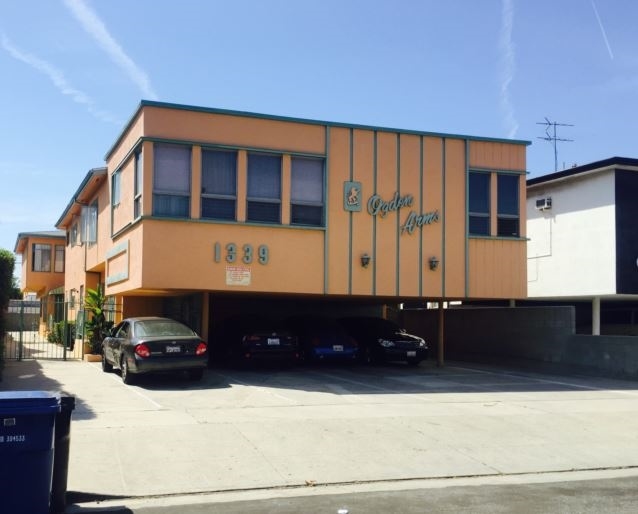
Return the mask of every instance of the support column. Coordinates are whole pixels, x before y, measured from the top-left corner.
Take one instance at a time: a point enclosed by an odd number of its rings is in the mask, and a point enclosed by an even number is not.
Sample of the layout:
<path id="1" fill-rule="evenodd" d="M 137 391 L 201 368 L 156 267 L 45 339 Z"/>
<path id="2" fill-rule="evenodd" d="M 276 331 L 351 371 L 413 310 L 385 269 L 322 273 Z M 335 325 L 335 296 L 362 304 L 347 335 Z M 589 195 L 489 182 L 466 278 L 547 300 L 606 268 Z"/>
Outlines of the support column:
<path id="1" fill-rule="evenodd" d="M 437 367 L 444 367 L 444 307 L 442 299 L 438 303 L 438 329 L 437 352 Z"/>
<path id="2" fill-rule="evenodd" d="M 592 301 L 592 335 L 600 335 L 600 297 L 594 297 Z"/>

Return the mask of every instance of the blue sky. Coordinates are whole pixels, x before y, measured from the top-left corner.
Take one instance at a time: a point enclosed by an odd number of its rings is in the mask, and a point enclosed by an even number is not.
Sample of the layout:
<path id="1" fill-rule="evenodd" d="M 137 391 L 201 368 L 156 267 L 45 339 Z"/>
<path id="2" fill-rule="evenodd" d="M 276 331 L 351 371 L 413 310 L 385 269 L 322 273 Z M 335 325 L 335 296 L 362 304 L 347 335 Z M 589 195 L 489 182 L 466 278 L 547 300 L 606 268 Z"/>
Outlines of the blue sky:
<path id="1" fill-rule="evenodd" d="M 18 232 L 51 230 L 89 169 L 104 165 L 104 156 L 142 99 L 296 117 L 446 133 L 528 140 L 528 171 L 532 177 L 555 171 L 553 145 L 543 140 L 545 119 L 574 126 L 558 128 L 558 137 L 574 140 L 558 144 L 558 169 L 616 156 L 638 157 L 638 37 L 634 23 L 638 20 L 638 2 L 631 0 L 238 0 L 3 0 L 0 6 L 0 248 L 13 250 Z"/>

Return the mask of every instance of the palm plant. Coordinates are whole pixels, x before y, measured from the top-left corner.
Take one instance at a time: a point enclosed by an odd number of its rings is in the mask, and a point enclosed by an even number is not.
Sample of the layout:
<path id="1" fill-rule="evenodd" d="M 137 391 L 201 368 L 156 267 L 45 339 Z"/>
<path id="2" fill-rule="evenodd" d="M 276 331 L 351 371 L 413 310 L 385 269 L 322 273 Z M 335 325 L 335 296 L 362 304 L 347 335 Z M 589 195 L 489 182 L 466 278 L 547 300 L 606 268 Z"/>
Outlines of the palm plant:
<path id="1" fill-rule="evenodd" d="M 106 319 L 106 314 L 105 305 L 108 299 L 99 285 L 97 289 L 87 289 L 84 304 L 84 309 L 89 315 L 86 321 L 86 331 L 92 354 L 97 354 L 101 353 L 101 344 L 103 340 L 108 334 L 114 323 Z"/>

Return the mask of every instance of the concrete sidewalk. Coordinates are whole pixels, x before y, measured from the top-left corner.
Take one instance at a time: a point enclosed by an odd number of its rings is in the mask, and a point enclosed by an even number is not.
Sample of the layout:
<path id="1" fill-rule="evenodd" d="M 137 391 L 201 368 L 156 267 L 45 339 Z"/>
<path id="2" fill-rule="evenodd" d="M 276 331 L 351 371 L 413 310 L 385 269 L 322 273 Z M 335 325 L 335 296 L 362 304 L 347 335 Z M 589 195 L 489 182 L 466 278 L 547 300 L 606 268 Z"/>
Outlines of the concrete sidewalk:
<path id="1" fill-rule="evenodd" d="M 139 386 L 125 386 L 117 374 L 103 374 L 99 364 L 73 361 L 24 361 L 7 363 L 0 389 L 51 390 L 77 397 L 72 422 L 68 490 L 73 502 L 219 492 L 238 494 L 259 491 L 272 495 L 298 490 L 300 495 L 331 485 L 409 484 L 413 481 L 458 477 L 538 476 L 556 476 L 576 470 L 621 470 L 638 474 L 638 383 L 578 377 L 542 375 L 458 364 L 439 369 L 427 364 L 417 369 L 395 366 L 344 369 L 318 367 L 279 371 L 208 370 L 203 381 L 195 384 L 180 377 L 166 376 L 142 380 Z"/>

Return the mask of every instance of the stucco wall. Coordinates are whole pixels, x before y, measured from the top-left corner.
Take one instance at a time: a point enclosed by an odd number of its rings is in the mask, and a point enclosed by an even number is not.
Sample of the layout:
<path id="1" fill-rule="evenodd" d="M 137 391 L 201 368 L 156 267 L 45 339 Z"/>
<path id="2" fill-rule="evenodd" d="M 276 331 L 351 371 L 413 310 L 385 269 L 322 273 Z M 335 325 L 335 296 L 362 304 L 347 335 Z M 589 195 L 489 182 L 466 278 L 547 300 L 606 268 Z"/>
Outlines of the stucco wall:
<path id="1" fill-rule="evenodd" d="M 584 373 L 638 379 L 638 336 L 598 336 L 576 335 L 574 331 L 574 307 L 553 307 L 479 308 L 449 309 L 445 311 L 445 360 L 456 359 L 488 361 L 492 359 L 496 362 L 509 358 L 543 362 L 564 365 Z M 436 309 L 423 311 L 404 311 L 402 317 L 403 324 L 408 331 L 421 335 L 429 342 L 432 352 L 436 354 L 438 327 L 438 313 Z"/>
<path id="2" fill-rule="evenodd" d="M 616 294 L 615 220 L 614 174 L 610 171 L 554 184 L 542 184 L 528 188 L 527 209 L 528 252 L 527 291 L 529 297 L 550 297 Z M 535 208 L 535 200 L 548 197 L 552 199 L 552 208 L 541 212 Z"/>

